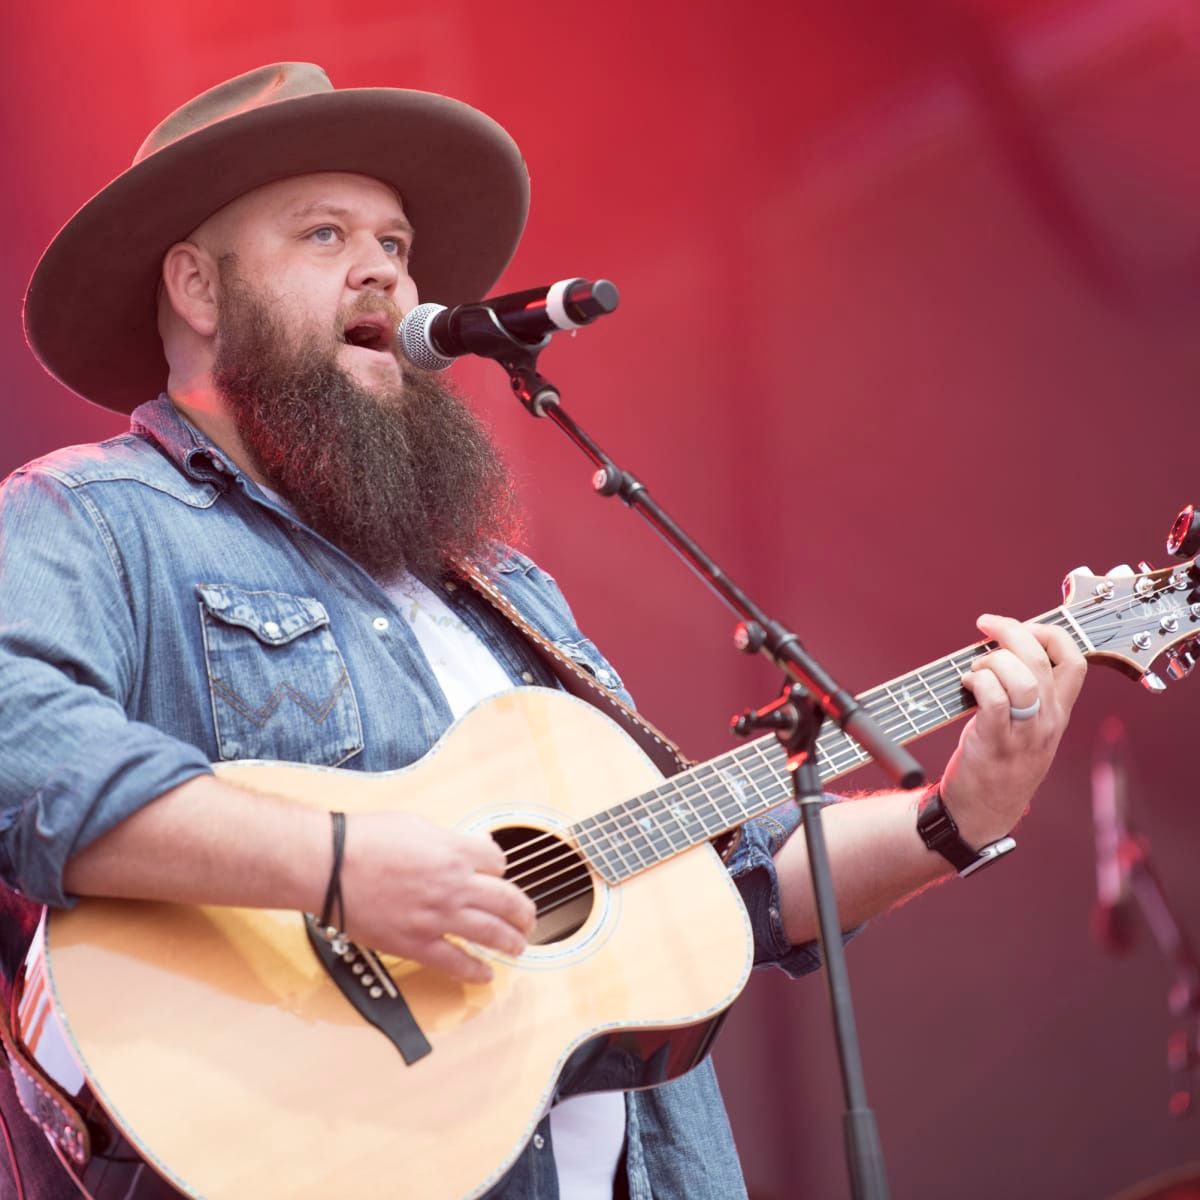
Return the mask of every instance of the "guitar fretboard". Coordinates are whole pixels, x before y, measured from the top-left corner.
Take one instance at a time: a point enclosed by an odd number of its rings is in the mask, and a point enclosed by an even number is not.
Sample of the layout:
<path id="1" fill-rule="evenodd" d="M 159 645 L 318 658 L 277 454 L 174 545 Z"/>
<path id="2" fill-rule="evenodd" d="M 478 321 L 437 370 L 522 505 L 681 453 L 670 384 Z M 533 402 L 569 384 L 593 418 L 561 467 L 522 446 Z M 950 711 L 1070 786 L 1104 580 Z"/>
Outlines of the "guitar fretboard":
<path id="1" fill-rule="evenodd" d="M 772 733 L 664 781 L 652 790 L 574 824 L 569 832 L 594 869 L 610 883 L 618 883 L 673 856 L 729 830 L 791 798 L 793 793 L 786 752 Z M 976 659 L 996 648 L 996 642 L 980 642 L 859 695 L 858 702 L 887 734 L 903 745 L 965 716 L 974 705 L 974 698 L 959 682 Z M 866 751 L 838 726 L 825 726 L 817 741 L 817 764 L 822 784 L 851 772 L 871 760 Z M 1064 628 L 1083 653 L 1094 649 L 1078 623 L 1060 607 L 1034 620 Z"/>

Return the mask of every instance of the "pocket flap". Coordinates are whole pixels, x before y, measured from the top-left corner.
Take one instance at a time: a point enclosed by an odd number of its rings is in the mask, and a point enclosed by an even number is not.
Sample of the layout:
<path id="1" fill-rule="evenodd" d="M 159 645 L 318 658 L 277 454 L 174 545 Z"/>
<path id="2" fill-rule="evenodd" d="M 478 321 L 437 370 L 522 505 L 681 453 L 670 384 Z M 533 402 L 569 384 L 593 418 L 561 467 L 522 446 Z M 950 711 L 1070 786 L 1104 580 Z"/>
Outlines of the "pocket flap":
<path id="1" fill-rule="evenodd" d="M 305 633 L 329 624 L 328 614 L 324 606 L 314 598 L 273 591 L 249 591 L 232 584 L 197 584 L 196 592 L 207 613 L 220 622 L 246 628 L 267 645 L 282 645 Z"/>

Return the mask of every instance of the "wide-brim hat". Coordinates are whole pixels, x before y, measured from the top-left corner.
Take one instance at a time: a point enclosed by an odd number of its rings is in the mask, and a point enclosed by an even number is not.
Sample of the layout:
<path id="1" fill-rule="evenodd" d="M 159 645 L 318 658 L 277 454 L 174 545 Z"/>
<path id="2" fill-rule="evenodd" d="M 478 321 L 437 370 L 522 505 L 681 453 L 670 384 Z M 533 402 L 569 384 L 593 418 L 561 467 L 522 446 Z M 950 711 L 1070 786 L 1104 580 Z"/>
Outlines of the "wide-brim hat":
<path id="1" fill-rule="evenodd" d="M 361 173 L 391 185 L 399 194 L 417 235 L 411 270 L 422 299 L 450 305 L 480 299 L 495 283 L 516 249 L 528 211 L 529 179 L 517 145 L 499 124 L 468 105 L 441 95 L 403 89 L 334 89 L 324 70 L 311 64 L 285 63 L 264 67 L 218 85 L 177 110 L 152 132 L 128 169 L 81 208 L 52 241 L 34 272 L 24 301 L 25 332 L 33 352 L 52 375 L 88 401 L 125 413 L 164 390 L 168 373 L 157 328 L 156 294 L 164 252 L 223 206 L 255 188 L 291 176 L 326 171 Z"/>

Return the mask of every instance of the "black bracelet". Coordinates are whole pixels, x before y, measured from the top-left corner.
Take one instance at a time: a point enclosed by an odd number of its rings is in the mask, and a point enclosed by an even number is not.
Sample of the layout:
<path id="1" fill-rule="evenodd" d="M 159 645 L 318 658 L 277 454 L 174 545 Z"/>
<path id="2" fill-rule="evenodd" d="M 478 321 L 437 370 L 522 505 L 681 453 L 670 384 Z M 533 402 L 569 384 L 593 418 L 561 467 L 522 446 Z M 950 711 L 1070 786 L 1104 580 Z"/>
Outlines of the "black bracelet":
<path id="1" fill-rule="evenodd" d="M 345 814 L 339 811 L 330 812 L 331 822 L 333 860 L 320 921 L 323 930 L 345 931 L 345 915 L 340 876 L 344 853 L 346 823 Z M 338 922 L 336 926 L 332 924 L 335 906 L 337 911 Z"/>

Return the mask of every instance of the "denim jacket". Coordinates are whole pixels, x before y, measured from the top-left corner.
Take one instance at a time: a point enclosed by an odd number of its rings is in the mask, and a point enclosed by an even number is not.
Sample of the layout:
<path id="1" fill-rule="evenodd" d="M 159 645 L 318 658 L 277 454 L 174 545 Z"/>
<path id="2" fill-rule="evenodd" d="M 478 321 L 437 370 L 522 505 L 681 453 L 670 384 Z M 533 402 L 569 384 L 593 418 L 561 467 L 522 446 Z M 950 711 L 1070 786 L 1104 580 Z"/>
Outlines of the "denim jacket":
<path id="1" fill-rule="evenodd" d="M 27 897 L 54 906 L 70 906 L 62 875 L 68 858 L 167 790 L 211 769 L 210 762 L 244 758 L 288 760 L 377 772 L 402 767 L 421 757 L 450 723 L 451 713 L 406 621 L 372 576 L 270 499 L 162 396 L 134 411 L 130 432 L 102 443 L 65 448 L 13 472 L 0 492 L 0 879 Z M 627 1159 L 633 1200 L 729 1200 L 745 1193 L 711 1063 L 661 1087 L 627 1094 Z M 757 964 L 774 963 L 796 976 L 819 965 L 815 946 L 791 947 L 783 933 L 773 855 L 797 823 L 788 805 L 748 824 L 730 867 L 751 916 Z M 520 553 L 510 552 L 491 571 L 500 588 L 527 620 L 628 700 L 616 671 L 579 631 L 554 580 Z M 444 596 L 504 665 L 514 684 L 555 685 L 534 655 L 465 587 Z M 547 1118 L 492 1197 L 555 1200 L 557 1185 Z"/>

